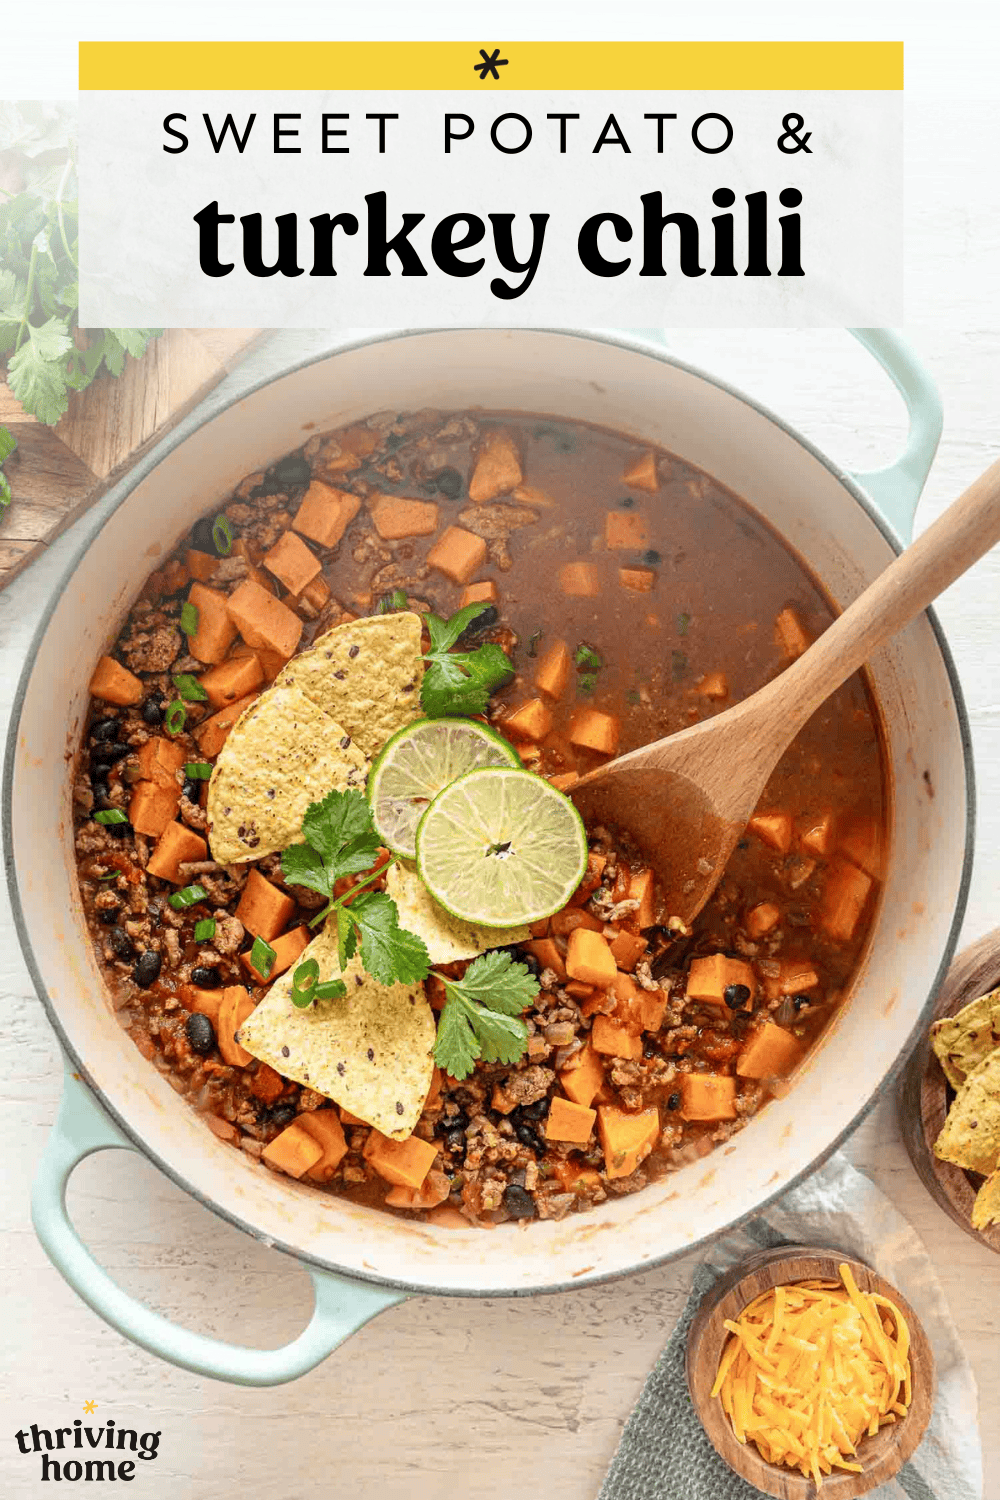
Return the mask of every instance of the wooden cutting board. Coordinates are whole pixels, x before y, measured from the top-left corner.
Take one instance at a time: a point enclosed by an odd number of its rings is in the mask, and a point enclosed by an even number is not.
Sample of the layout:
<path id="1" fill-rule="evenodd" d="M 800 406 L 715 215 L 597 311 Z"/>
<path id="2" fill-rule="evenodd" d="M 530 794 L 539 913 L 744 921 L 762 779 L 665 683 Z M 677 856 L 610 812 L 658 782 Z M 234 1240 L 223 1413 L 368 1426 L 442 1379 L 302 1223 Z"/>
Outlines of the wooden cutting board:
<path id="1" fill-rule="evenodd" d="M 114 484 L 128 468 L 186 415 L 260 339 L 262 330 L 174 330 L 153 341 L 141 361 L 129 359 L 119 380 L 102 376 L 83 392 L 71 394 L 68 413 L 53 429 L 26 415 L 6 385 L 0 381 L 0 425 L 6 425 L 18 442 L 18 451 L 6 466 L 15 497 L 0 521 L 0 589 Z"/>

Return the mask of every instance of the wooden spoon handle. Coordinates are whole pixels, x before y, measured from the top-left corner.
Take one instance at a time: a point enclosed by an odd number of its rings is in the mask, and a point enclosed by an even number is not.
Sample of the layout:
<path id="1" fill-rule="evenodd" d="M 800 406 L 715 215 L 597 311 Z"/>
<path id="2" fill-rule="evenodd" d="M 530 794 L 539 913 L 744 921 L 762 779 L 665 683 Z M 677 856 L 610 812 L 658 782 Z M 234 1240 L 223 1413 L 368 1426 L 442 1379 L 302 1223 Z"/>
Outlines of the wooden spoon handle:
<path id="1" fill-rule="evenodd" d="M 842 613 L 800 659 L 763 690 L 780 696 L 783 729 L 788 728 L 787 744 L 822 702 L 866 661 L 879 646 L 914 618 L 1000 539 L 1000 459 L 983 474 Z"/>

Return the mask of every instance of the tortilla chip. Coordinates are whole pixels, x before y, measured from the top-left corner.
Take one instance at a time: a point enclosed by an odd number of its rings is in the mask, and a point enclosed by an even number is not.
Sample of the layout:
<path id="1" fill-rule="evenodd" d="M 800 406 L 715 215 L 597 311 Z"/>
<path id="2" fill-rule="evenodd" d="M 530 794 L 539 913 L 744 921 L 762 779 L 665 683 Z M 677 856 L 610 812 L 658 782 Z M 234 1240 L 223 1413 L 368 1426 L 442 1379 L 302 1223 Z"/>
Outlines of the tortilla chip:
<path id="1" fill-rule="evenodd" d="M 423 939 L 432 964 L 445 964 L 473 958 L 489 949 L 528 940 L 531 934 L 528 926 L 500 928 L 470 923 L 453 916 L 436 902 L 412 866 L 400 863 L 390 867 L 387 878 L 387 891 L 397 905 L 400 926 Z"/>
<path id="2" fill-rule="evenodd" d="M 308 807 L 334 789 L 363 788 L 367 763 L 360 749 L 348 740 L 347 732 L 295 687 L 273 688 L 256 700 L 238 720 L 220 752 L 210 780 L 207 803 L 207 827 L 212 856 L 223 864 L 255 860 L 302 840 L 302 820 Z"/>
<path id="3" fill-rule="evenodd" d="M 935 1022 L 930 1029 L 931 1044 L 950 1085 L 957 1092 L 966 1079 L 1000 1043 L 1000 988 L 969 1003 L 954 1015 Z"/>
<path id="4" fill-rule="evenodd" d="M 316 1000 L 305 1010 L 291 1004 L 292 970 L 280 977 L 238 1032 L 240 1045 L 281 1074 L 323 1094 L 396 1141 L 408 1138 L 420 1118 L 432 1079 L 436 1021 L 421 984 L 383 986 L 362 969 L 357 955 L 343 971 L 349 993 L 341 1000 Z M 340 976 L 335 922 L 330 922 L 303 952 L 299 961 L 316 958 L 321 982 Z"/>
<path id="5" fill-rule="evenodd" d="M 946 1119 L 945 1124 L 934 1146 L 935 1153 L 941 1158 L 967 1170 L 974 1171 L 987 1176 L 994 1172 L 1000 1163 L 1000 1051 L 991 1054 L 970 1074 L 960 1089 Z"/>
<path id="6" fill-rule="evenodd" d="M 995 1224 L 1000 1223 L 1000 1171 L 994 1171 L 984 1182 L 977 1195 L 973 1208 L 971 1220 L 972 1226 L 977 1230 L 984 1230 Z"/>
<path id="7" fill-rule="evenodd" d="M 422 620 L 414 611 L 366 618 L 341 624 L 319 638 L 309 650 L 292 659 L 276 679 L 275 687 L 295 685 L 343 727 L 369 758 L 375 755 L 394 733 L 421 715 L 420 692 L 423 670 L 421 647 Z"/>

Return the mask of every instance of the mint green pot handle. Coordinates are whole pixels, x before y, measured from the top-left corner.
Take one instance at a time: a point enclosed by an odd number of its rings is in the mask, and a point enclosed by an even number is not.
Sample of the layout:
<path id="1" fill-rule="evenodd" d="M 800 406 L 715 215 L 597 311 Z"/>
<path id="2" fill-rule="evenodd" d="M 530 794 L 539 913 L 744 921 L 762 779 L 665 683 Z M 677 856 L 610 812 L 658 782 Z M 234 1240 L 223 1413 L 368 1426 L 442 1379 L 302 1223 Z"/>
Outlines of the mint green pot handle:
<path id="1" fill-rule="evenodd" d="M 882 469 L 852 474 L 853 478 L 868 495 L 903 541 L 911 540 L 916 507 L 936 452 L 943 425 L 943 410 L 940 395 L 933 381 L 907 343 L 890 328 L 855 328 L 848 331 L 871 353 L 893 381 L 906 403 L 910 426 L 904 450 L 894 463 Z"/>
<path id="2" fill-rule="evenodd" d="M 35 1178 L 32 1199 L 32 1216 L 36 1233 L 48 1257 L 76 1294 L 119 1333 L 158 1357 L 198 1375 L 246 1386 L 265 1387 L 289 1382 L 314 1368 L 348 1337 L 368 1321 L 406 1297 L 401 1291 L 354 1281 L 310 1267 L 316 1304 L 309 1324 L 293 1342 L 275 1350 L 260 1350 L 225 1343 L 179 1327 L 122 1290 L 94 1259 L 77 1234 L 66 1213 L 66 1187 L 73 1170 L 88 1154 L 109 1149 L 136 1149 L 108 1118 L 79 1078 L 68 1070 L 60 1111 Z"/>

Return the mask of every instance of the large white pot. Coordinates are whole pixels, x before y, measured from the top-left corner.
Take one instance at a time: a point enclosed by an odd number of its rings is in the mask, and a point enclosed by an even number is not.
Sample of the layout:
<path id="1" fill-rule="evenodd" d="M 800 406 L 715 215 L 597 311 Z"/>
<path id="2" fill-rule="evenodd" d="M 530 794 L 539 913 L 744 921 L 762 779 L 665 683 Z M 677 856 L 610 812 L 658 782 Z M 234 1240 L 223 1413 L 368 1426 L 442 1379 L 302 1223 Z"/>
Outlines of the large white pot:
<path id="1" fill-rule="evenodd" d="M 43 1002 L 90 1094 L 70 1099 L 37 1188 L 36 1224 L 49 1252 L 87 1301 L 131 1337 L 173 1360 L 224 1378 L 262 1384 L 286 1378 L 320 1359 L 345 1333 L 408 1290 L 466 1295 L 528 1294 L 602 1281 L 678 1255 L 753 1213 L 811 1169 L 849 1133 L 904 1056 L 952 950 L 964 904 L 971 833 L 971 769 L 963 709 L 947 650 L 932 617 L 919 618 L 871 661 L 871 672 L 885 723 L 892 792 L 892 851 L 874 935 L 849 1001 L 783 1097 L 719 1151 L 644 1190 L 564 1221 L 483 1232 L 439 1229 L 368 1210 L 269 1172 L 215 1138 L 136 1049 L 113 1015 L 76 898 L 68 757 L 78 745 L 90 674 L 156 559 L 241 478 L 301 444 L 307 430 L 331 428 L 381 409 L 486 407 L 544 413 L 590 421 L 661 444 L 744 496 L 789 541 L 842 607 L 890 562 L 897 544 L 859 487 L 801 438 L 745 397 L 646 346 L 577 333 L 480 329 L 381 336 L 295 369 L 237 402 L 169 451 L 125 497 L 74 564 L 36 637 L 21 686 L 6 771 L 6 810 L 13 896 L 24 949 Z M 319 1305 L 311 1328 L 289 1350 L 260 1355 L 192 1338 L 122 1296 L 77 1242 L 60 1206 L 65 1178 L 82 1153 L 111 1144 L 133 1144 L 221 1216 L 316 1267 Z M 923 434 L 928 462 L 937 433 Z"/>

